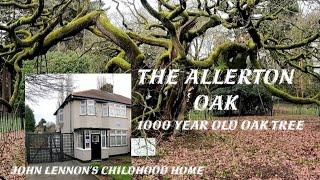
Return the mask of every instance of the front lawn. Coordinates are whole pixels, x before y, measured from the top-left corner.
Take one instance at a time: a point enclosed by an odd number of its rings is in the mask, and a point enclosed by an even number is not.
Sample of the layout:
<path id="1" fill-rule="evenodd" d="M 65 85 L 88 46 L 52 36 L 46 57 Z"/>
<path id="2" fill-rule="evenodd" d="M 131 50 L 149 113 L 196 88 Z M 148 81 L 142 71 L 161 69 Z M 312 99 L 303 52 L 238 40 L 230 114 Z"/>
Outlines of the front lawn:
<path id="1" fill-rule="evenodd" d="M 127 169 L 130 165 L 131 167 L 131 156 L 129 155 L 123 155 L 119 156 L 113 156 L 106 160 L 101 162 L 95 162 L 91 164 L 97 166 L 98 166 L 102 168 L 104 166 L 123 166 Z M 128 175 L 122 175 L 114 174 L 116 175 L 111 174 L 113 175 L 97 175 L 97 177 L 101 180 L 128 180 L 132 179 L 132 176 Z"/>

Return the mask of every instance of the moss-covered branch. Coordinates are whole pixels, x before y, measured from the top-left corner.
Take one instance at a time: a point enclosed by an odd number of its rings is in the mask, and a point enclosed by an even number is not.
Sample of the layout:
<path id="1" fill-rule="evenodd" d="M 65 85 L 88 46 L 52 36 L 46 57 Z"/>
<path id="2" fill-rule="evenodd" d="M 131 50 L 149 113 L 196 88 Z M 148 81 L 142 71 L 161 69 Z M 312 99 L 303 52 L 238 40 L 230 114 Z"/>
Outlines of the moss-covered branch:
<path id="1" fill-rule="evenodd" d="M 10 113 L 12 111 L 12 107 L 8 101 L 2 98 L 0 98 L 0 104 L 4 105 L 8 110 Z"/>
<path id="2" fill-rule="evenodd" d="M 29 9 L 33 8 L 38 7 L 38 4 L 36 3 L 24 4 L 14 0 L 10 0 L 12 1 L 8 1 L 0 2 L 0 6 L 3 7 L 12 7 L 22 9 Z"/>
<path id="3" fill-rule="evenodd" d="M 318 33 L 317 33 L 313 35 L 308 38 L 306 38 L 303 40 L 299 42 L 287 45 L 264 45 L 262 46 L 266 49 L 273 50 L 285 50 L 297 48 L 304 46 L 314 41 L 320 37 L 320 34 Z"/>
<path id="4" fill-rule="evenodd" d="M 18 20 L 11 24 L 10 23 L 9 29 L 12 30 L 13 30 L 19 26 L 27 24 L 33 23 L 37 20 L 36 19 L 40 17 L 42 12 L 43 12 L 44 6 L 44 0 L 39 0 L 38 6 L 37 8 L 31 16 L 26 16 L 28 17 L 23 16 L 18 19 Z"/>
<path id="5" fill-rule="evenodd" d="M 163 39 L 159 38 L 149 37 L 136 33 L 132 32 L 133 31 L 128 31 L 127 33 L 129 36 L 131 38 L 142 43 L 150 45 L 164 47 L 168 48 L 169 44 L 169 41 L 167 39 Z"/>
<path id="6" fill-rule="evenodd" d="M 105 68 L 107 72 L 111 72 L 112 68 L 115 66 L 119 68 L 120 68 L 125 71 L 129 71 L 131 67 L 131 64 L 124 59 L 125 55 L 125 54 L 126 53 L 122 52 L 120 53 L 115 57 L 108 61 Z"/>
<path id="7" fill-rule="evenodd" d="M 44 40 L 43 44 L 45 48 L 49 48 L 54 45 L 58 42 L 67 37 L 69 37 L 78 33 L 84 29 L 85 29 L 95 24 L 95 21 L 101 13 L 102 12 L 96 11 L 92 11 L 94 12 L 89 13 L 86 15 L 77 19 L 75 19 L 64 26 L 59 28 L 57 28 L 50 32 L 44 39 Z"/>
<path id="8" fill-rule="evenodd" d="M 297 104 L 315 104 L 320 105 L 320 100 L 317 99 L 317 96 L 309 98 L 297 97 L 293 96 L 286 92 L 275 87 L 274 85 L 264 84 L 264 85 L 269 92 L 273 95 L 283 99 L 289 102 Z M 260 69 L 262 68 L 259 62 L 257 61 L 256 56 L 252 55 L 254 56 L 250 56 L 250 59 L 255 68 Z"/>
<path id="9" fill-rule="evenodd" d="M 192 65 L 193 67 L 202 68 L 209 68 L 214 65 L 214 63 L 218 61 L 219 57 L 222 52 L 227 52 L 237 51 L 244 52 L 248 50 L 249 49 L 245 46 L 244 45 L 231 42 L 226 42 L 222 44 L 213 49 L 211 53 L 210 53 L 208 57 L 202 60 L 196 60 L 188 59 L 188 64 Z M 223 59 L 226 61 L 229 59 Z"/>
<path id="10" fill-rule="evenodd" d="M 189 31 L 187 36 L 189 40 L 196 38 L 194 37 L 198 37 L 204 34 L 209 28 L 213 28 L 221 24 L 222 22 L 220 18 L 216 15 L 214 15 L 210 17 L 208 21 L 203 24 L 203 25 L 198 28 L 194 30 L 191 30 Z"/>
<path id="11" fill-rule="evenodd" d="M 143 54 L 141 52 L 138 47 L 126 33 L 122 30 L 111 24 L 109 20 L 104 14 L 100 14 L 100 15 L 97 19 L 96 25 L 100 32 L 109 38 L 116 44 L 124 50 L 126 54 L 126 57 L 133 63 L 137 63 L 141 62 L 144 58 Z"/>

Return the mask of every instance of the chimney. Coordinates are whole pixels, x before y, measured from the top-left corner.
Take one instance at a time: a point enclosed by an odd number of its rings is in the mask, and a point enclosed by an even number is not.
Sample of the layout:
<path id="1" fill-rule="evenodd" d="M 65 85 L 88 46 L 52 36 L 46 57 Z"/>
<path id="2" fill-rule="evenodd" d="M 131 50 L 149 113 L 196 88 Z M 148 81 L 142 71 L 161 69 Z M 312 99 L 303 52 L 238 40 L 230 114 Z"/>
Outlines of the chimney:
<path id="1" fill-rule="evenodd" d="M 108 83 L 104 85 L 100 88 L 101 91 L 110 92 L 108 93 L 113 93 L 113 85 Z"/>

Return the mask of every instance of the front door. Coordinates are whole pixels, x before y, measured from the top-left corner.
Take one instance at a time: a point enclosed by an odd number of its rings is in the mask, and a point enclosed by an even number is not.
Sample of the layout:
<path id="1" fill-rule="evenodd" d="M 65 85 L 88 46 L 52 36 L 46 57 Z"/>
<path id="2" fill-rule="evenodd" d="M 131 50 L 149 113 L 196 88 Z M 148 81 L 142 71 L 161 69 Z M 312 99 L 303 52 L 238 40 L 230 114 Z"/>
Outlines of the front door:
<path id="1" fill-rule="evenodd" d="M 92 134 L 91 137 L 91 148 L 92 156 L 92 160 L 100 160 L 101 158 L 101 143 L 100 134 Z"/>

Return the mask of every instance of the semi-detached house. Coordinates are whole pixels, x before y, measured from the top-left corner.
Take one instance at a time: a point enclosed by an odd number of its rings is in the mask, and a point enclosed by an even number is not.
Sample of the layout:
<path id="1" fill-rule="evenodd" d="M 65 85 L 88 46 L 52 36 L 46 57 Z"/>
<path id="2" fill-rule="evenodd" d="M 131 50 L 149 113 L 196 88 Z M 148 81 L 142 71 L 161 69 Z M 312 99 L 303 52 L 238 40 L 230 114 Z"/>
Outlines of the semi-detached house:
<path id="1" fill-rule="evenodd" d="M 56 111 L 53 115 L 56 115 L 56 131 L 63 133 L 74 133 L 74 154 L 75 158 L 84 161 L 107 159 L 109 156 L 130 153 L 130 139 L 131 121 L 131 99 L 125 97 L 120 95 L 100 90 L 91 89 L 86 91 L 74 92 L 70 94 Z"/>

